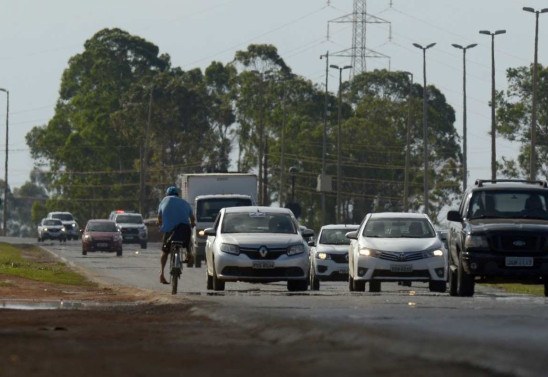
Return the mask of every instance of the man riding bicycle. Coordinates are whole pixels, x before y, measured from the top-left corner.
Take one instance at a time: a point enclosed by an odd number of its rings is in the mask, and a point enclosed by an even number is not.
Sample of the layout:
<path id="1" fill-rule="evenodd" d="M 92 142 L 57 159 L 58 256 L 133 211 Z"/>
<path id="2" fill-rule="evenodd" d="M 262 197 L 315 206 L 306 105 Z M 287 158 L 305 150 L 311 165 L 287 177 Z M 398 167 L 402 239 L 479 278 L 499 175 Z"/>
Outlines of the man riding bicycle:
<path id="1" fill-rule="evenodd" d="M 172 241 L 179 241 L 187 251 L 187 256 L 190 257 L 189 248 L 191 233 L 191 227 L 195 227 L 195 217 L 189 203 L 185 200 L 179 197 L 177 188 L 171 185 L 166 191 L 166 195 L 159 204 L 158 213 L 158 223 L 160 226 L 160 230 L 164 233 L 162 245 L 161 268 L 160 282 L 164 284 L 169 284 L 164 276 L 164 270 L 170 250 Z"/>

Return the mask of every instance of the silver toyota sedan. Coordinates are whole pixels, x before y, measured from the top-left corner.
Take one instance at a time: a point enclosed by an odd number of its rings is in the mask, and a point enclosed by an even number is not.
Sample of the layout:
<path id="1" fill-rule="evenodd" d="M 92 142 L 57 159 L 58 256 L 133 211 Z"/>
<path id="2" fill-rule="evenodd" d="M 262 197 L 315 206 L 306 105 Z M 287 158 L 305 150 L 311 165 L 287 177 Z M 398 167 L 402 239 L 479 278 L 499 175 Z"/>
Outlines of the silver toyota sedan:
<path id="1" fill-rule="evenodd" d="M 313 231 L 309 229 L 301 230 L 291 210 L 283 208 L 256 206 L 230 207 L 221 210 L 212 228 L 205 229 L 205 233 L 208 237 L 206 243 L 207 289 L 221 291 L 225 289 L 225 281 L 237 281 L 265 283 L 279 281 L 287 281 L 287 290 L 292 291 L 304 291 L 308 288 L 309 254 L 308 246 L 304 238 L 313 235 Z"/>
<path id="2" fill-rule="evenodd" d="M 427 282 L 431 292 L 445 292 L 447 277 L 447 250 L 435 230 L 428 216 L 424 214 L 402 213 L 390 213 L 373 213 L 367 215 L 357 231 L 348 232 L 346 236 L 351 240 L 349 252 L 349 291 L 365 291 L 365 283 L 369 283 L 369 292 L 381 292 L 381 282 L 399 282 L 403 283 L 418 282 Z"/>

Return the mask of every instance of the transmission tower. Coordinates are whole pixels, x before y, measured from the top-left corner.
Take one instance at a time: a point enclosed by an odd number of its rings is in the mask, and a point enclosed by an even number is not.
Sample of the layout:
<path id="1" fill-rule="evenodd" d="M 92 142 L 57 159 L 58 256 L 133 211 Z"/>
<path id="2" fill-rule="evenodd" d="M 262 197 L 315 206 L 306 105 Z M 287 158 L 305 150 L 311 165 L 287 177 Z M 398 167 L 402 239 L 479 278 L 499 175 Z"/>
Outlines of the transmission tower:
<path id="1" fill-rule="evenodd" d="M 366 62 L 367 58 L 383 58 L 389 60 L 389 70 L 390 68 L 390 57 L 386 55 L 366 47 L 367 24 L 389 24 L 389 38 L 391 41 L 391 22 L 367 13 L 366 9 L 367 5 L 367 0 L 353 0 L 353 12 L 335 19 L 328 21 L 327 39 L 329 39 L 329 23 L 352 23 L 352 47 L 332 54 L 333 56 L 350 57 L 352 67 L 351 72 L 351 76 L 365 72 L 367 67 Z"/>

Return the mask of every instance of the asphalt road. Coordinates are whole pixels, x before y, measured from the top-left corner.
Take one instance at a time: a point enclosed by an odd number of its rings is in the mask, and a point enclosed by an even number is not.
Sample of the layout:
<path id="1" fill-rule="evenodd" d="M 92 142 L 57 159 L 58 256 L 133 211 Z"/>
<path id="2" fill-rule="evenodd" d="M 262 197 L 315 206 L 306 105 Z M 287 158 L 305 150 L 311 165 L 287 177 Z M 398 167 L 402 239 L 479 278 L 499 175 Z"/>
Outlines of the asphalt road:
<path id="1" fill-rule="evenodd" d="M 480 286 L 473 298 L 451 297 L 447 294 L 430 293 L 426 284 L 415 284 L 411 287 L 403 287 L 393 283 L 383 283 L 381 293 L 349 292 L 346 282 L 323 283 L 319 292 L 288 293 L 285 283 L 265 284 L 227 283 L 225 292 L 207 292 L 205 268 L 185 268 L 176 299 L 186 300 L 195 303 L 194 313 L 219 321 L 260 331 L 261 336 L 276 342 L 309 342 L 312 353 L 315 341 L 332 341 L 334 346 L 352 349 L 373 347 L 388 354 L 411 356 L 421 360 L 447 364 L 448 370 L 456 364 L 469 366 L 478 372 L 470 375 L 507 376 L 548 376 L 548 302 L 546 298 L 510 294 Z M 143 250 L 137 245 L 124 245 L 124 255 L 118 258 L 114 253 L 90 253 L 83 257 L 79 241 L 70 241 L 65 244 L 49 242 L 39 244 L 76 267 L 86 270 L 89 275 L 106 283 L 131 286 L 170 295 L 170 286 L 159 284 L 159 244 L 150 243 L 148 249 Z"/>

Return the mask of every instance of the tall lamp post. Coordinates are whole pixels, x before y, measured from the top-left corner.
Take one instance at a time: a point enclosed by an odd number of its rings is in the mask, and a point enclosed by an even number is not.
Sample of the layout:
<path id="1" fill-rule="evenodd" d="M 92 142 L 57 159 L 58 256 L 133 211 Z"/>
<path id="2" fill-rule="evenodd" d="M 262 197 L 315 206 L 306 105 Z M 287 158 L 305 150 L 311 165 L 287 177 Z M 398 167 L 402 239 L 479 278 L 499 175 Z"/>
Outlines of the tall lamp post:
<path id="1" fill-rule="evenodd" d="M 406 126 L 406 145 L 405 158 L 404 181 L 404 190 L 403 203 L 404 211 L 408 211 L 409 179 L 409 171 L 410 149 L 410 139 L 411 117 L 411 100 L 413 81 L 413 73 L 405 71 L 403 73 L 409 77 L 409 88 L 407 102 L 408 112 Z"/>
<path id="2" fill-rule="evenodd" d="M 429 200 L 428 196 L 429 192 L 428 185 L 428 151 L 427 128 L 428 121 L 427 116 L 427 92 L 426 69 L 426 50 L 434 46 L 437 43 L 431 43 L 424 47 L 417 43 L 413 43 L 413 47 L 414 46 L 422 50 L 423 54 L 423 132 L 424 154 L 424 177 L 423 181 L 424 191 L 424 213 L 428 215 L 429 211 Z"/>
<path id="3" fill-rule="evenodd" d="M 320 189 L 321 193 L 321 202 L 322 220 L 322 224 L 326 224 L 326 206 L 325 193 L 323 187 L 326 171 L 326 162 L 327 140 L 327 129 L 328 107 L 328 88 L 329 66 L 329 51 L 327 51 L 325 55 L 321 55 L 319 59 L 323 59 L 325 57 L 326 61 L 325 72 L 325 87 L 324 110 L 323 128 L 322 147 L 322 154 L 321 177 L 321 185 Z"/>
<path id="4" fill-rule="evenodd" d="M 486 30 L 482 30 L 478 33 L 492 36 L 491 37 L 492 73 L 491 107 L 491 151 L 492 149 L 491 158 L 491 179 L 494 180 L 496 179 L 497 170 L 496 163 L 496 125 L 495 110 L 496 106 L 495 101 L 495 66 L 494 43 L 494 39 L 495 35 L 503 34 L 506 33 L 506 30 L 499 30 L 492 32 Z"/>
<path id="5" fill-rule="evenodd" d="M 474 43 L 475 44 L 470 44 L 464 47 L 458 44 L 452 44 L 452 46 L 459 49 L 463 51 L 463 191 L 465 191 L 467 187 L 467 124 L 467 109 L 466 86 L 466 54 L 467 50 L 478 45 Z"/>
<path id="6" fill-rule="evenodd" d="M 337 211 L 336 216 L 336 220 L 339 224 L 341 221 L 341 199 L 340 195 L 341 183 L 341 124 L 341 116 L 342 94 L 342 72 L 343 70 L 352 68 L 352 66 L 348 65 L 340 67 L 337 65 L 330 65 L 331 68 L 339 70 L 339 77 L 338 100 L 338 111 L 337 146 L 337 177 L 336 200 L 336 207 Z"/>
<path id="7" fill-rule="evenodd" d="M 3 215 L 3 235 L 6 236 L 7 234 L 7 204 L 8 182 L 8 150 L 9 128 L 9 90 L 2 88 L 0 88 L 0 91 L 5 92 L 7 96 L 6 119 L 6 125 L 5 148 L 5 178 L 4 176 L 5 183 L 4 192 Z"/>
<path id="8" fill-rule="evenodd" d="M 538 41 L 539 19 L 539 14 L 548 12 L 548 8 L 538 10 L 528 7 L 523 7 L 523 10 L 529 12 L 534 13 L 536 21 L 535 26 L 534 58 L 532 89 L 532 104 L 531 127 L 530 163 L 530 180 L 536 180 L 536 139 L 537 117 L 537 100 L 538 64 Z"/>

